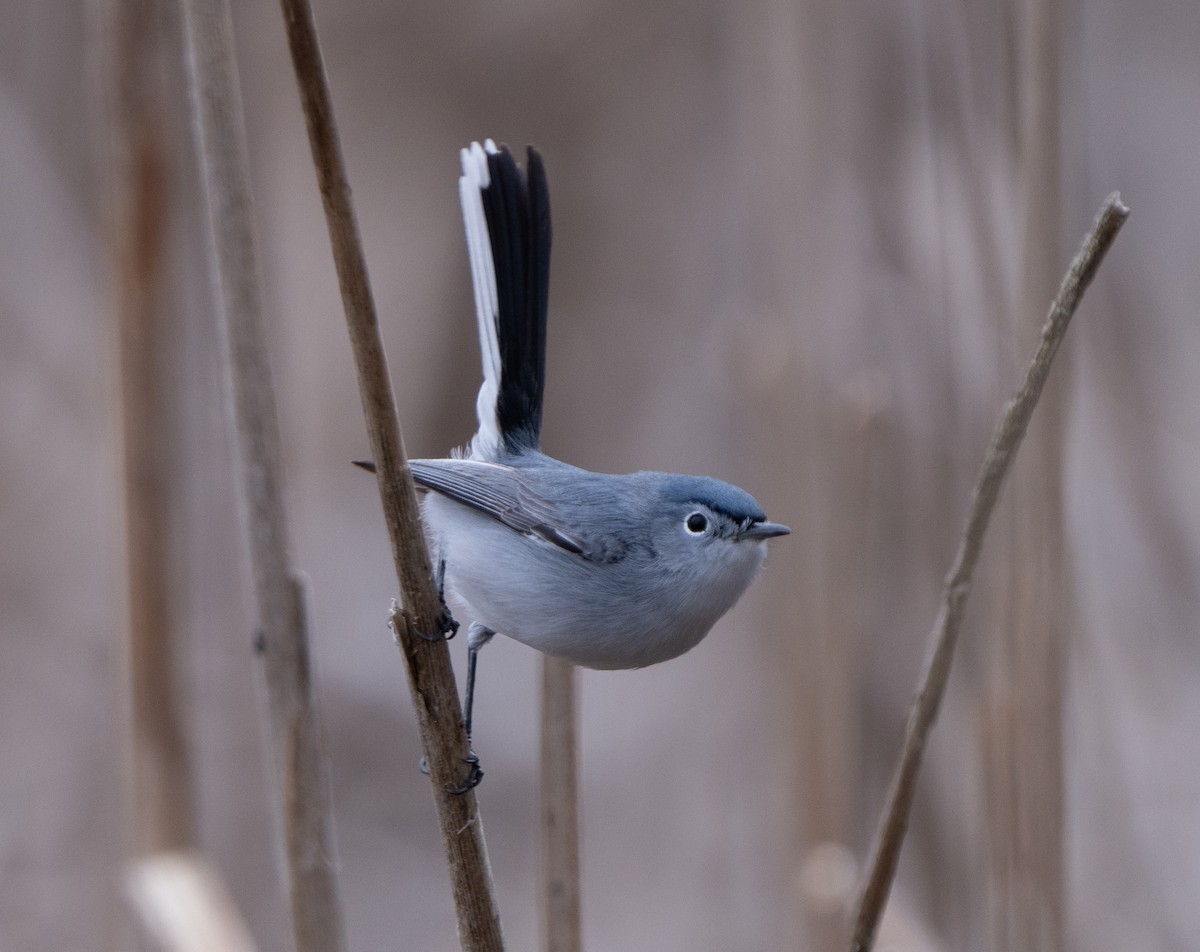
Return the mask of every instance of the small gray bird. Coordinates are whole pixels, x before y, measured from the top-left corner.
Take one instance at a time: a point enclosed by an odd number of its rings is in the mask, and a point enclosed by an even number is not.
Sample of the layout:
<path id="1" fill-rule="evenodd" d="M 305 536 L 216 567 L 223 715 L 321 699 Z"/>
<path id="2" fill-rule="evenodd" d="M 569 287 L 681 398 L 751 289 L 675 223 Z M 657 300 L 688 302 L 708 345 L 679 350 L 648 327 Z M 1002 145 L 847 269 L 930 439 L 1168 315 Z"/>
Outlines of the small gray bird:
<path id="1" fill-rule="evenodd" d="M 653 472 L 613 475 L 589 472 L 551 458 L 540 451 L 551 230 L 547 182 L 540 154 L 529 147 L 525 172 L 507 149 L 488 141 L 463 150 L 460 190 L 474 289 L 484 378 L 477 400 L 478 429 L 466 450 L 449 459 L 412 460 L 412 474 L 423 493 L 423 516 L 435 563 L 442 567 L 444 587 L 470 612 L 466 729 L 469 737 L 477 652 L 498 632 L 546 653 L 586 667 L 605 669 L 637 668 L 674 658 L 695 646 L 741 596 L 765 562 L 767 540 L 790 532 L 786 526 L 768 522 L 759 504 L 745 491 L 713 478 Z"/>

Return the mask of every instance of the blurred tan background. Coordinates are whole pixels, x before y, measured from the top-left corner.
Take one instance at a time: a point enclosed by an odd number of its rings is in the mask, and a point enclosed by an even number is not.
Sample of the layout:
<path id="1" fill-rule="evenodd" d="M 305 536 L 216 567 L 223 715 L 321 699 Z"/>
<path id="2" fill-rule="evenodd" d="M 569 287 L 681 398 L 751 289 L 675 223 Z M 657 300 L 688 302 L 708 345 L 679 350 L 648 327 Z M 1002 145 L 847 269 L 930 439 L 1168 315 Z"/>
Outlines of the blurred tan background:
<path id="1" fill-rule="evenodd" d="M 583 902 L 586 946 L 594 950 L 739 950 L 836 948 L 838 881 L 865 852 L 983 447 L 1001 402 L 1014 389 L 1044 310 L 1015 318 L 1022 280 L 1021 42 L 1028 9 L 975 3 L 665 2 L 349 3 L 316 8 L 410 454 L 439 455 L 469 439 L 479 370 L 456 187 L 458 148 L 479 136 L 540 147 L 549 169 L 555 228 L 545 449 L 582 467 L 698 471 L 742 484 L 796 534 L 775 544 L 764 577 L 695 652 L 660 668 L 582 676 Z M 1200 6 L 1175 0 L 1099 0 L 1061 10 L 1060 239 L 1042 266 L 1059 275 L 1105 194 L 1118 187 L 1134 213 L 1084 305 L 1055 370 L 1067 584 L 1061 587 L 1064 899 L 1068 949 L 1192 948 L 1200 919 L 1200 668 L 1197 264 Z M 0 51 L 0 949 L 111 949 L 129 941 L 119 877 L 128 839 L 118 378 L 103 158 L 107 138 L 97 5 L 7 0 Z M 332 765 L 338 846 L 351 949 L 453 950 L 456 946 L 450 896 L 401 662 L 384 624 L 395 583 L 373 482 L 347 464 L 368 451 L 315 183 L 277 6 L 264 1 L 235 9 L 297 563 L 311 576 L 319 691 Z M 276 847 L 272 845 L 250 611 L 175 14 L 163 18 L 162 114 L 168 135 L 168 414 L 174 439 L 168 558 L 199 842 L 217 864 L 263 950 L 287 948 Z M 894 899 L 909 934 L 897 949 L 991 949 L 1005 946 L 1002 790 L 1022 783 L 994 752 L 999 629 L 1011 593 L 1002 568 L 1035 556 L 1013 548 L 1018 515 L 1002 504 L 924 775 Z M 509 948 L 536 947 L 537 656 L 500 638 L 482 656 L 476 744 L 488 772 L 480 798 Z"/>

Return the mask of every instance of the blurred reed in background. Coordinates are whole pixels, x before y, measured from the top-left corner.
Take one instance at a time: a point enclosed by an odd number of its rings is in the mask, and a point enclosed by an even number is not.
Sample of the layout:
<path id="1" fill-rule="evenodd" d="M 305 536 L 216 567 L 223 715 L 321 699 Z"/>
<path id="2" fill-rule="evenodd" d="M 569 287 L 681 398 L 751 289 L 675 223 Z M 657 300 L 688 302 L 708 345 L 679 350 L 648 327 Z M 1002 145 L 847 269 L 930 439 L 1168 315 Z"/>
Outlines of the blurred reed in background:
<path id="1" fill-rule="evenodd" d="M 437 456 L 470 437 L 478 364 L 456 190 L 457 148 L 480 135 L 539 147 L 547 161 L 556 220 L 545 444 L 554 455 L 593 469 L 702 471 L 745 485 L 795 534 L 775 548 L 763 581 L 694 653 L 658 669 L 582 675 L 583 913 L 588 949 L 840 949 L 845 902 L 878 812 L 941 585 L 992 420 L 1018 379 L 1055 282 L 1102 196 L 1118 187 L 1136 215 L 1084 304 L 1058 368 L 1054 412 L 1036 423 L 994 527 L 946 706 L 929 751 L 892 909 L 906 949 L 1030 947 L 1012 918 L 1031 893 L 1049 918 L 1043 948 L 1067 948 L 1187 947 L 1197 928 L 1200 760 L 1196 581 L 1200 537 L 1195 244 L 1200 8 L 1113 0 L 1059 10 L 1049 31 L 1032 4 L 527 3 L 493 5 L 326 3 L 316 9 L 410 453 Z M 119 947 L 124 937 L 120 883 L 130 793 L 123 779 L 125 688 L 118 354 L 102 156 L 109 135 L 98 100 L 99 8 L 16 1 L 0 45 L 0 751 L 0 945 L 27 950 Z M 278 8 L 262 3 L 235 9 L 297 562 L 312 577 L 314 654 L 333 769 L 335 816 L 350 948 L 454 949 L 454 921 L 401 665 L 384 624 L 393 578 L 373 485 L 348 465 L 367 445 Z M 192 775 L 194 841 L 213 858 L 262 950 L 282 949 L 286 936 L 255 694 L 249 611 L 179 59 L 178 14 L 162 12 L 164 393 L 159 408 L 176 444 L 165 463 L 169 617 L 181 650 L 174 677 Z M 496 643 L 479 701 L 488 777 L 479 794 L 510 948 L 536 944 L 537 658 L 516 643 Z M 1045 625 L 1054 653 L 1039 661 L 1016 633 Z M 1029 619 L 1022 575 L 1047 584 Z M 1026 790 L 1050 820 L 1022 821 Z"/>

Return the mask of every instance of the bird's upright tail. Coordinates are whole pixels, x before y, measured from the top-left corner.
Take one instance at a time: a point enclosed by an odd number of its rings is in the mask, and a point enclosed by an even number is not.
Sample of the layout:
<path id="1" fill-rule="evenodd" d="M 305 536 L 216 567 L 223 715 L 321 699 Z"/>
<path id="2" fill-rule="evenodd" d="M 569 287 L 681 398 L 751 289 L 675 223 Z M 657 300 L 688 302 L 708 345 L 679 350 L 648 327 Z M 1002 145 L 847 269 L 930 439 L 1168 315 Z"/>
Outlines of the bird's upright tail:
<path id="1" fill-rule="evenodd" d="M 525 171 L 520 168 L 509 149 L 487 140 L 483 146 L 476 142 L 461 152 L 463 173 L 459 183 L 475 296 L 484 378 L 477 400 L 478 430 L 471 443 L 471 457 L 484 459 L 539 446 L 545 371 L 545 357 L 551 229 L 548 190 L 541 156 L 530 146 Z"/>

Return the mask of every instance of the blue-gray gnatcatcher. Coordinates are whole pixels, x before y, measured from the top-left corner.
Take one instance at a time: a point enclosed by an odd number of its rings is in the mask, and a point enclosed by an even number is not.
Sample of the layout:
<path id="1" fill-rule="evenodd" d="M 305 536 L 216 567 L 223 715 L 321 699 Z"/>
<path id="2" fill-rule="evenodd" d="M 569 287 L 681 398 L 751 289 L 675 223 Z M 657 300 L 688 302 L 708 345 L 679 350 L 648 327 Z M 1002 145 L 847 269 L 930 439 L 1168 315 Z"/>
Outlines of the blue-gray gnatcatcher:
<path id="1" fill-rule="evenodd" d="M 788 527 L 767 521 L 759 504 L 746 491 L 712 478 L 652 472 L 616 475 L 589 472 L 551 458 L 540 451 L 551 230 L 547 183 L 540 154 L 529 147 L 524 171 L 508 149 L 490 141 L 462 150 L 461 197 L 474 289 L 484 377 L 477 401 L 478 429 L 466 450 L 448 459 L 412 460 L 411 471 L 423 495 L 423 515 L 432 552 L 446 588 L 473 616 L 468 635 L 469 660 L 465 723 L 469 739 L 477 652 L 496 632 L 578 665 L 603 669 L 637 668 L 674 658 L 696 645 L 741 596 L 765 562 L 766 540 L 789 533 Z M 482 775 L 475 765 L 471 785 Z"/>

